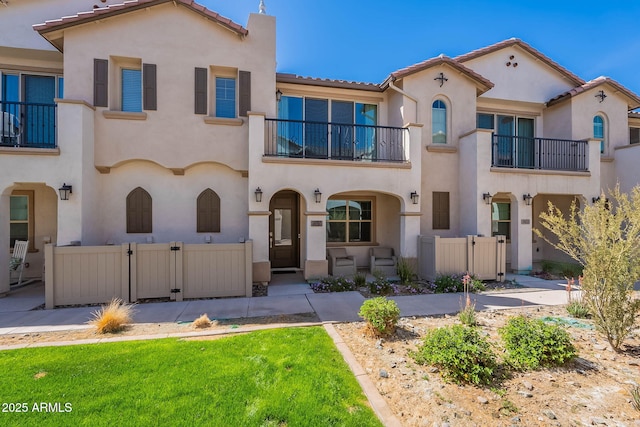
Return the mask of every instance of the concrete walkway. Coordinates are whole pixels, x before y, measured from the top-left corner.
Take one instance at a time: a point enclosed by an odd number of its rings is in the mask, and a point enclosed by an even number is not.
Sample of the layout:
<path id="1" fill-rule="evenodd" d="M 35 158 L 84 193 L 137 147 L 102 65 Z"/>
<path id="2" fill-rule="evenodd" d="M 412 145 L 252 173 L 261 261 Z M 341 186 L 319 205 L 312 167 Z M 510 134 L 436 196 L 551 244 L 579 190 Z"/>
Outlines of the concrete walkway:
<path id="1" fill-rule="evenodd" d="M 226 319 L 293 314 L 314 313 L 324 322 L 359 321 L 358 311 L 365 299 L 359 292 L 315 294 L 299 273 L 287 274 L 274 274 L 267 297 L 245 298 L 233 298 L 140 304 L 135 307 L 134 323 L 190 322 L 205 312 L 211 319 Z M 87 322 L 97 307 L 62 308 L 51 310 L 32 310 L 44 303 L 44 286 L 39 282 L 10 292 L 8 296 L 0 299 L 0 335 L 80 329 L 88 328 Z M 507 275 L 508 279 L 517 281 L 524 288 L 471 295 L 478 310 L 497 309 L 535 305 L 561 305 L 567 302 L 565 283 L 558 281 L 549 281 L 527 276 Z M 461 294 L 430 294 L 392 297 L 401 309 L 401 316 L 428 316 L 458 313 L 462 302 Z"/>

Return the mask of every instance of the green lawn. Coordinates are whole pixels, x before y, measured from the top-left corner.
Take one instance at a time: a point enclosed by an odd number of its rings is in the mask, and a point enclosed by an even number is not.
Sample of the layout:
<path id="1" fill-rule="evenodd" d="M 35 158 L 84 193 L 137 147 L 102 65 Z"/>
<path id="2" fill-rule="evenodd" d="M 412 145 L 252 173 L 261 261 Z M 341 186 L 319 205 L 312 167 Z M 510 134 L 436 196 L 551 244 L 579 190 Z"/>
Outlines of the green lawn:
<path id="1" fill-rule="evenodd" d="M 355 379 L 324 329 L 313 327 L 262 331 L 210 341 L 184 341 L 170 339 L 14 350 L 0 352 L 0 393 L 1 399 L 0 425 L 25 426 L 65 425 L 110 426 L 132 425 L 191 426 L 380 426 Z M 42 401 L 51 412 L 38 411 Z M 28 409 L 23 413 L 9 412 L 17 409 Z"/>

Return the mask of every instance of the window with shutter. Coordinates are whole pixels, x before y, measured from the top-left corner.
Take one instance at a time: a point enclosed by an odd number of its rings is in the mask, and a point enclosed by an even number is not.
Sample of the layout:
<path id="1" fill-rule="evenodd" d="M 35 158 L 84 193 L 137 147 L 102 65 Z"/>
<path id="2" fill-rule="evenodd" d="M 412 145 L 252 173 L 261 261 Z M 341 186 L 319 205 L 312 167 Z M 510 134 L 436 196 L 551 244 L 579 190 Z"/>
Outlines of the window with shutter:
<path id="1" fill-rule="evenodd" d="M 450 215 L 449 196 L 449 192 L 432 192 L 432 227 L 434 230 L 439 229 L 450 229 Z"/>
<path id="2" fill-rule="evenodd" d="M 122 101 L 121 110 L 125 112 L 142 112 L 142 74 L 140 69 L 123 69 L 121 71 L 121 99 Z"/>
<path id="3" fill-rule="evenodd" d="M 152 233 L 152 199 L 148 192 L 140 187 L 138 187 L 131 191 L 127 197 L 126 202 L 127 233 Z"/>
<path id="4" fill-rule="evenodd" d="M 220 221 L 221 217 L 220 212 L 220 198 L 214 190 L 206 189 L 197 197 L 197 232 L 220 232 Z"/>
<path id="5" fill-rule="evenodd" d="M 236 118 L 236 78 L 216 77 L 215 82 L 215 103 L 216 117 L 225 118 Z"/>

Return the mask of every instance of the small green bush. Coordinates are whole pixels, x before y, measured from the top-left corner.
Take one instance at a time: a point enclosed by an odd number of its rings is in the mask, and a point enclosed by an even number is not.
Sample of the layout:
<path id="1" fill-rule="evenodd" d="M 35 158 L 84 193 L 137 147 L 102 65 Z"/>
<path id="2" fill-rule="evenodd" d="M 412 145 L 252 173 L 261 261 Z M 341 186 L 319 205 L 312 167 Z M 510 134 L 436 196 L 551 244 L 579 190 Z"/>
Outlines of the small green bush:
<path id="1" fill-rule="evenodd" d="M 366 274 L 362 272 L 358 272 L 354 275 L 353 280 L 354 282 L 356 287 L 361 287 L 366 285 Z"/>
<path id="2" fill-rule="evenodd" d="M 515 369 L 520 370 L 526 370 L 537 369 L 541 367 L 558 366 L 563 364 L 576 356 L 577 352 L 571 341 L 569 334 L 558 325 L 550 325 L 538 319 L 529 319 L 523 316 L 515 316 L 508 320 L 506 325 L 499 329 L 499 333 L 504 343 L 506 352 L 505 361 Z"/>
<path id="3" fill-rule="evenodd" d="M 472 303 L 461 309 L 458 315 L 460 322 L 465 325 L 472 327 L 478 325 L 475 307 L 475 303 Z"/>
<path id="4" fill-rule="evenodd" d="M 398 275 L 402 284 L 408 284 L 413 281 L 416 276 L 413 266 L 404 258 L 402 257 L 398 259 L 397 265 L 397 269 Z"/>
<path id="5" fill-rule="evenodd" d="M 452 275 L 438 275 L 432 285 L 431 283 L 431 290 L 435 293 L 449 293 L 464 292 L 464 284 L 463 280 L 465 275 L 450 274 Z M 486 287 L 482 281 L 473 276 L 470 276 L 470 280 L 468 286 L 468 292 L 477 292 L 486 290 Z"/>
<path id="6" fill-rule="evenodd" d="M 426 334 L 422 345 L 414 355 L 416 362 L 420 364 L 427 364 L 437 366 L 442 372 L 443 378 L 457 383 L 484 384 L 491 383 L 496 365 L 496 359 L 490 344 L 485 337 L 481 336 L 476 328 L 470 328 L 460 325 L 454 325 L 431 330 Z"/>
<path id="7" fill-rule="evenodd" d="M 400 316 L 400 310 L 395 301 L 382 297 L 379 297 L 367 300 L 362 304 L 358 314 L 365 319 L 371 331 L 376 335 L 381 336 L 393 334 Z"/>
<path id="8" fill-rule="evenodd" d="M 568 313 L 575 318 L 585 319 L 591 317 L 587 306 L 579 300 L 574 300 L 569 303 L 566 308 Z"/>
<path id="9" fill-rule="evenodd" d="M 397 286 L 389 281 L 382 272 L 377 270 L 373 272 L 374 280 L 368 283 L 369 290 L 372 294 L 379 295 L 389 295 L 393 293 L 398 293 Z"/>

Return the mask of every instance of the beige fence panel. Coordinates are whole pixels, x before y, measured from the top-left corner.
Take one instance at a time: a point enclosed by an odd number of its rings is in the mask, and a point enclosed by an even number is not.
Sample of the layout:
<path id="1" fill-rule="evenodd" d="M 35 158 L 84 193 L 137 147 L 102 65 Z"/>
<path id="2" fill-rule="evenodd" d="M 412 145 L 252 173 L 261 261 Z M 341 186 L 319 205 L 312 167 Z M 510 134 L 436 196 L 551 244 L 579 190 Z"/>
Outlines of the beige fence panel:
<path id="1" fill-rule="evenodd" d="M 170 274 L 171 266 L 171 243 L 155 243 L 153 244 L 131 244 L 134 260 L 132 260 L 131 278 L 132 282 L 132 300 L 135 301 L 139 299 L 152 298 L 163 298 L 171 296 L 171 278 Z"/>
<path id="2" fill-rule="evenodd" d="M 105 303 L 116 297 L 128 300 L 128 283 L 123 278 L 127 272 L 123 264 L 126 260 L 127 245 L 119 246 L 107 246 L 85 247 L 78 246 L 60 247 L 49 244 L 45 246 L 45 308 L 51 308 L 55 306 L 97 303 Z"/>
<path id="3" fill-rule="evenodd" d="M 236 244 L 221 244 L 217 245 L 201 244 L 184 244 L 184 261 L 183 265 L 184 289 L 184 298 L 191 298 L 245 296 L 251 296 L 251 269 L 247 270 L 247 256 L 251 257 L 250 242 Z"/>
<path id="4" fill-rule="evenodd" d="M 431 237 L 419 236 L 419 269 L 420 277 L 426 280 L 434 280 L 439 274 L 457 274 L 468 272 L 483 280 L 504 280 L 506 246 L 504 236 L 488 237 L 468 236 L 464 238 L 442 238 L 438 236 Z"/>

